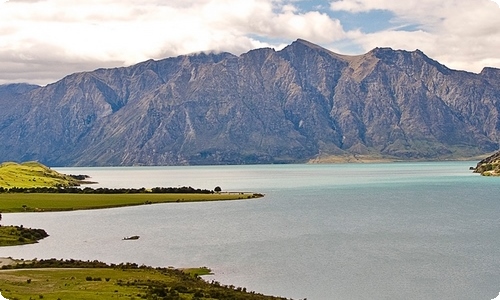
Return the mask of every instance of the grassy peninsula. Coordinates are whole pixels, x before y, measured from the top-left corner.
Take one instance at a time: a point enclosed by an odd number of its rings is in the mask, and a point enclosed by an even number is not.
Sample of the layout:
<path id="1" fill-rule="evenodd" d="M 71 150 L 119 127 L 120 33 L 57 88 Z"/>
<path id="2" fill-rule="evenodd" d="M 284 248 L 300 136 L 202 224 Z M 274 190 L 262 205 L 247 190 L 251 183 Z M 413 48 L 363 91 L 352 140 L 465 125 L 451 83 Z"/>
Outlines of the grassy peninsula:
<path id="1" fill-rule="evenodd" d="M 189 202 L 212 201 L 247 199 L 262 197 L 264 195 L 251 193 L 225 193 L 203 194 L 175 194 L 163 193 L 159 194 L 151 193 L 127 194 L 77 194 L 55 193 L 0 193 L 0 212 L 37 212 L 60 211 L 95 209 L 109 208 L 152 204 L 159 203 L 172 203 Z"/>
<path id="2" fill-rule="evenodd" d="M 127 299 L 237 299 L 261 300 L 286 299 L 272 296 L 266 296 L 253 292 L 248 292 L 245 288 L 223 285 L 215 281 L 207 282 L 198 276 L 210 274 L 210 270 L 204 267 L 193 269 L 154 268 L 127 263 L 128 264 L 110 265 L 96 261 L 59 260 L 51 259 L 49 260 L 37 260 L 3 267 L 4 270 L 0 270 L 0 290 L 3 296 L 9 299 L 71 299 L 100 300 L 116 298 Z"/>
<path id="3" fill-rule="evenodd" d="M 89 187 L 81 188 L 76 187 L 89 182 L 85 181 L 87 175 L 68 175 L 59 173 L 40 163 L 31 161 L 23 163 L 5 162 L 0 165 L 0 212 L 27 212 L 60 211 L 109 208 L 160 203 L 166 203 L 234 200 L 260 198 L 263 194 L 231 192 L 221 192 L 218 186 L 215 191 L 196 189 L 189 187 L 174 188 L 130 189 L 109 189 L 105 188 L 93 189 Z"/>
<path id="4" fill-rule="evenodd" d="M 38 162 L 31 161 L 29 162 L 20 163 L 10 162 L 5 162 L 0 165 L 0 187 L 7 188 L 16 187 L 20 188 L 25 187 L 61 187 L 78 186 L 83 182 L 69 175 L 62 174 Z"/>
<path id="5" fill-rule="evenodd" d="M 12 246 L 19 245 L 36 243 L 40 240 L 48 236 L 44 229 L 36 229 L 26 228 L 22 226 L 0 226 L 0 246 Z"/>

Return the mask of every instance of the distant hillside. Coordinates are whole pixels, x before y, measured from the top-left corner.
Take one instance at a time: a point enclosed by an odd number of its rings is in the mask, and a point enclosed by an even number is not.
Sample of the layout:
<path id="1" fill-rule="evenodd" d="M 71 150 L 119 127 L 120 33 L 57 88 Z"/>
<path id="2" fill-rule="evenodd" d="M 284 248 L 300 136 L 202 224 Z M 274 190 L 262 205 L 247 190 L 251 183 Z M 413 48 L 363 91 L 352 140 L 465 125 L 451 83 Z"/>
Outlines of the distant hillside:
<path id="1" fill-rule="evenodd" d="M 12 162 L 7 162 L 0 164 L 0 187 L 6 188 L 19 187 L 63 187 L 76 186 L 80 185 L 80 181 L 75 179 L 70 176 L 59 173 L 37 162 L 27 162 L 19 164 Z"/>
<path id="2" fill-rule="evenodd" d="M 420 160 L 452 159 L 482 155 L 498 150 L 500 133 L 500 70 L 486 67 L 480 74 L 451 70 L 418 50 L 410 52 L 380 47 L 360 56 L 340 55 L 303 40 L 298 40 L 279 51 L 267 48 L 253 50 L 238 56 L 227 53 L 180 56 L 157 61 L 149 60 L 127 68 L 104 69 L 70 75 L 55 83 L 42 87 L 19 85 L 14 88 L 0 87 L 0 158 L 17 161 L 37 160 L 52 166 L 247 164 L 356 160 L 361 157 L 367 160 Z"/>
<path id="3" fill-rule="evenodd" d="M 479 173 L 484 176 L 500 176 L 500 152 L 497 152 L 492 155 L 484 159 L 479 162 L 474 170 L 474 173 Z"/>

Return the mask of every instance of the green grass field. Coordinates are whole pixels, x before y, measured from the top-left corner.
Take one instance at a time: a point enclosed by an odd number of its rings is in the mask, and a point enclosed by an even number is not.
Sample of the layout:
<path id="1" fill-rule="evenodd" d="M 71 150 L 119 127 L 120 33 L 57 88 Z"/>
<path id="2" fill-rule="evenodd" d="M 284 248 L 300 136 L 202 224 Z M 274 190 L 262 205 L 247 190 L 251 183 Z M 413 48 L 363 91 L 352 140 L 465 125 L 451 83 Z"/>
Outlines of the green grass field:
<path id="1" fill-rule="evenodd" d="M 11 300 L 16 299 L 45 299 L 54 300 L 58 299 L 89 300 L 100 300 L 117 298 L 124 299 L 140 299 L 147 296 L 147 282 L 162 282 L 168 285 L 174 286 L 182 281 L 174 276 L 168 276 L 156 270 L 131 270 L 88 268 L 80 269 L 58 269 L 0 270 L 0 289 L 3 296 Z M 193 299 L 187 295 L 183 299 Z"/>
<path id="2" fill-rule="evenodd" d="M 66 268 L 62 266 L 57 266 L 57 260 L 54 267 L 23 269 L 10 269 L 0 270 L 0 291 L 3 296 L 11 300 L 37 299 L 62 300 L 70 299 L 77 300 L 137 299 L 183 299 L 187 300 L 196 299 L 247 299 L 252 300 L 285 299 L 271 296 L 266 296 L 253 292 L 247 292 L 245 288 L 222 285 L 217 282 L 206 282 L 197 275 L 207 275 L 211 271 L 206 268 L 180 270 L 168 268 L 131 267 L 113 267 L 97 268 L 93 267 L 71 268 Z"/>
<path id="3" fill-rule="evenodd" d="M 249 199 L 262 197 L 262 194 L 244 193 L 225 193 L 203 194 L 156 194 L 152 193 L 136 194 L 75 194 L 53 193 L 2 193 L 0 196 L 0 212 L 50 211 L 61 211 L 91 209 L 108 208 L 159 203 L 193 202 L 208 201 L 215 201 Z"/>

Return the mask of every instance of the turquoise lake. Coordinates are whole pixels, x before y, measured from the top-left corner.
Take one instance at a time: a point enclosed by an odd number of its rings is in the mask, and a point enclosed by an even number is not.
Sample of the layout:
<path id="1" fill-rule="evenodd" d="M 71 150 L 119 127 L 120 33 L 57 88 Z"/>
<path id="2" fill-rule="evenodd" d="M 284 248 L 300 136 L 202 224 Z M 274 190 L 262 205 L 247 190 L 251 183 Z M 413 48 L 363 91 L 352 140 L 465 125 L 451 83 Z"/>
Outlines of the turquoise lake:
<path id="1" fill-rule="evenodd" d="M 120 187 L 188 186 L 211 189 L 218 185 L 225 191 L 252 191 L 266 194 L 264 198 L 253 200 L 201 203 L 176 203 L 87 211 L 3 214 L 2 224 L 23 225 L 27 227 L 44 228 L 51 236 L 37 244 L 0 248 L 0 256 L 20 258 L 68 258 L 104 261 L 110 263 L 131 262 L 155 266 L 193 267 L 209 266 L 215 274 L 205 278 L 263 293 L 297 299 L 319 300 L 340 299 L 360 299 L 375 300 L 388 299 L 491 300 L 500 293 L 500 178 L 482 177 L 468 170 L 476 162 L 431 162 L 421 163 L 217 166 L 81 168 L 54 168 L 66 174 L 87 174 L 100 183 L 93 186 Z M 123 236 L 140 235 L 140 240 L 122 241 Z"/>

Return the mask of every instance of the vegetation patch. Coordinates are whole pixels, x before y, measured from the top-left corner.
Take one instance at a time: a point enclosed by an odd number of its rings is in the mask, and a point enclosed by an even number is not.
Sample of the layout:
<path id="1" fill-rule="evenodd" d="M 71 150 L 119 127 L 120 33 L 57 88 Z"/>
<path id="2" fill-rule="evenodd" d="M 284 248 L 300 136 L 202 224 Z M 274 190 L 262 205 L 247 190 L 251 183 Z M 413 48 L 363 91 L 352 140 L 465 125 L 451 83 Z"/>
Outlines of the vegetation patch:
<path id="1" fill-rule="evenodd" d="M 486 163 L 482 164 L 476 168 L 475 172 L 478 173 L 479 173 L 484 176 L 500 176 L 500 161 L 496 161 L 491 163 Z"/>
<path id="2" fill-rule="evenodd" d="M 37 243 L 41 239 L 49 236 L 43 229 L 37 229 L 25 228 L 22 226 L 0 226 L 0 246 L 10 246 L 28 244 Z"/>
<path id="3" fill-rule="evenodd" d="M 6 188 L 17 187 L 63 187 L 78 186 L 85 181 L 79 180 L 87 177 L 84 175 L 67 175 L 59 173 L 40 163 L 31 161 L 33 162 L 16 163 L 14 162 L 7 162 L 0 164 L 0 187 Z"/>
<path id="4" fill-rule="evenodd" d="M 479 173 L 484 176 L 500 176 L 500 151 L 495 153 L 490 156 L 485 158 L 479 162 L 475 168 L 471 167 L 472 168 L 470 169 L 474 171 L 474 173 Z"/>
<path id="5" fill-rule="evenodd" d="M 242 299 L 287 299 L 278 297 L 268 296 L 248 291 L 244 288 L 221 284 L 216 281 L 207 282 L 199 276 L 211 272 L 207 267 L 183 270 L 170 268 L 155 268 L 128 263 L 116 265 L 93 261 L 61 260 L 51 259 L 49 260 L 37 260 L 12 266 L 4 266 L 3 269 L 10 269 L 0 271 L 0 290 L 3 296 L 9 299 L 81 299 L 96 300 L 117 298 L 126 299 Z"/>

